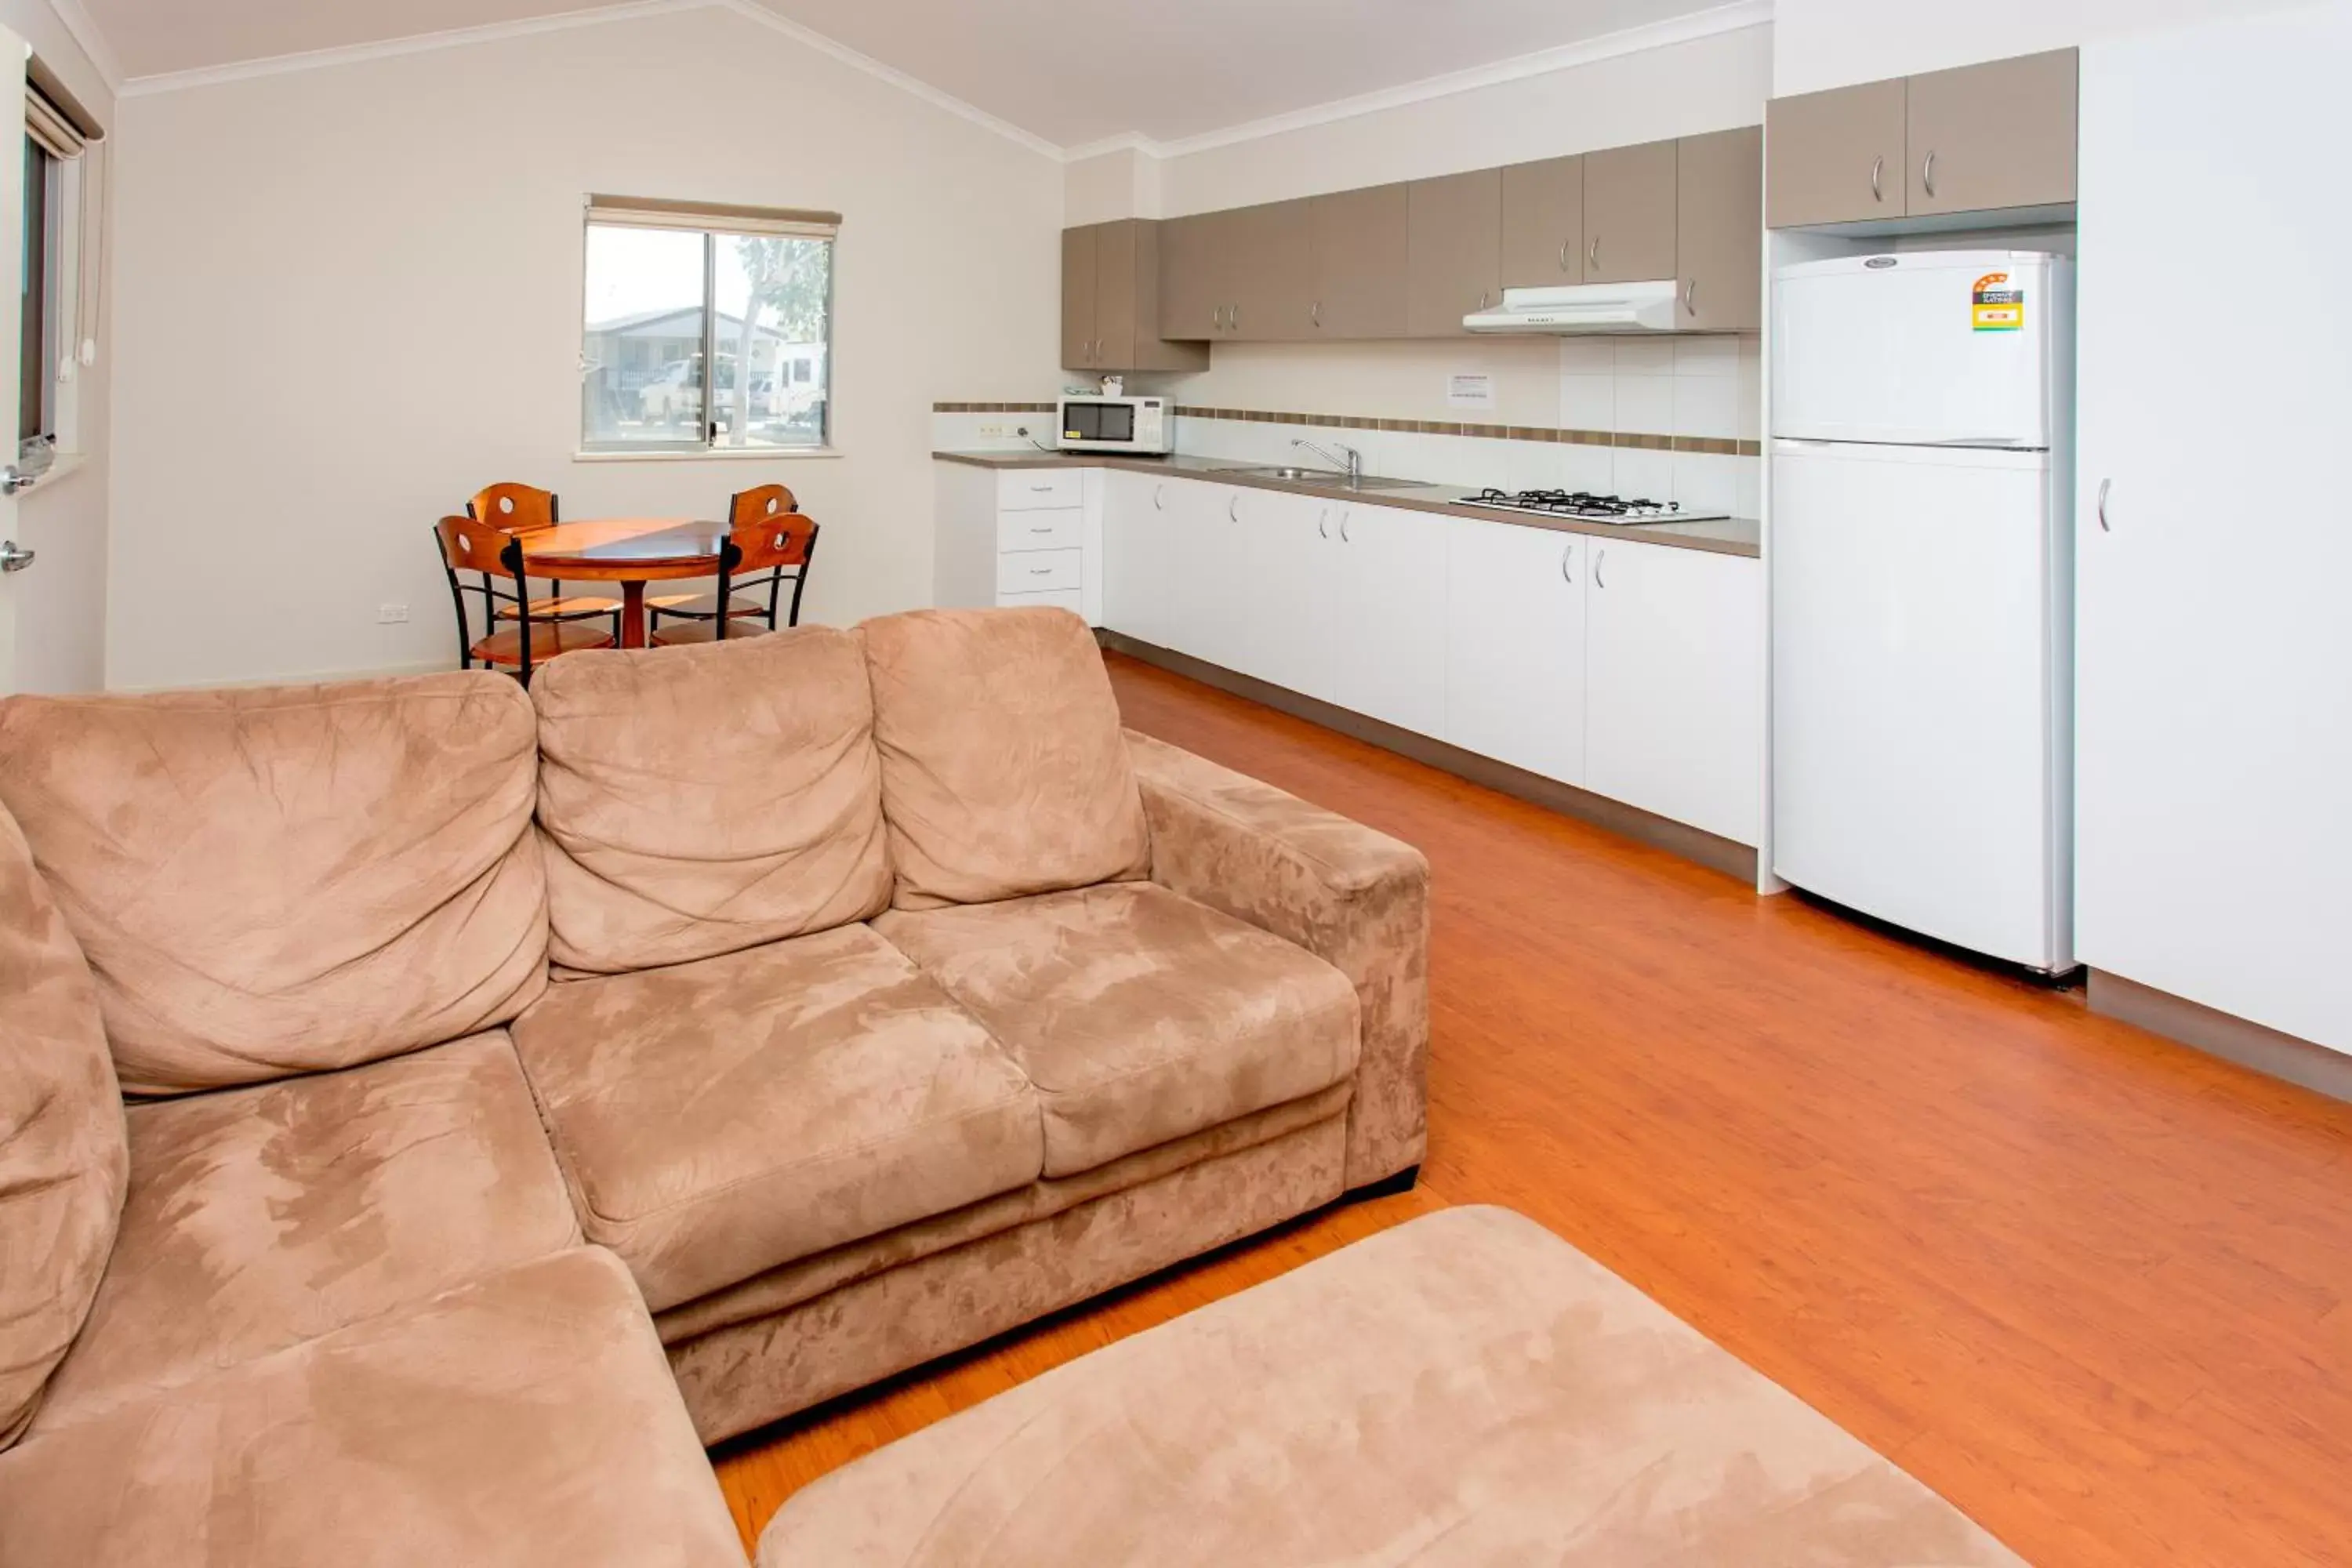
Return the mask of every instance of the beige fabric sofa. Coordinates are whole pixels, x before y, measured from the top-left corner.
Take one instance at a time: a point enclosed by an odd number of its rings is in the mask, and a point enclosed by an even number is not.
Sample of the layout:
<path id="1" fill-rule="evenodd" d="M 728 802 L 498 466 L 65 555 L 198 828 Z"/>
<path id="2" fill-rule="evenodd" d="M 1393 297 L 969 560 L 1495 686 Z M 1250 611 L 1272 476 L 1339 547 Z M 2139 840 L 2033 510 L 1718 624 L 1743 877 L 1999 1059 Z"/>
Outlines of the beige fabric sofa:
<path id="1" fill-rule="evenodd" d="M 545 668 L 530 694 L 488 671 L 314 689 L 0 702 L 0 1566 L 206 1563 L 696 1564 L 742 1560 L 701 1448 L 1412 1169 L 1421 1158 L 1426 1033 L 1426 866 L 1411 848 L 1173 749 L 1124 733 L 1092 638 L 1060 611 L 915 615 L 691 648 L 575 655 Z"/>

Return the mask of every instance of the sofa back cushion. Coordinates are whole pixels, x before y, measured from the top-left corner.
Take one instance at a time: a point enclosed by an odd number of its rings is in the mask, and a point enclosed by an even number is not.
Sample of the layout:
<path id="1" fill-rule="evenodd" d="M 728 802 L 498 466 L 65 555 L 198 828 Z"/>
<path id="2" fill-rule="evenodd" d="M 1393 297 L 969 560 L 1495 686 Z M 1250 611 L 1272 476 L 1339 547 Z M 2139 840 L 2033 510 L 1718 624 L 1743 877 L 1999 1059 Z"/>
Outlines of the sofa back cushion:
<path id="1" fill-rule="evenodd" d="M 866 622 L 866 633 L 897 908 L 918 909 L 993 900 L 1146 876 L 1150 866 L 1148 830 L 1113 692 L 1098 649 L 1083 620 L 1064 609 L 1022 608 L 918 612 Z"/>
<path id="2" fill-rule="evenodd" d="M 870 691 L 857 633 L 816 627 L 647 652 L 589 652 L 550 664 L 532 687 L 540 719 L 539 821 L 547 839 L 552 958 L 569 968 L 606 973 L 690 962 L 858 921 L 887 908 L 890 893 Z"/>
<path id="3" fill-rule="evenodd" d="M 537 756 L 531 704 L 512 679 L 487 670 L 379 681 L 127 698 L 13 698 L 0 704 L 0 803 L 12 812 L 96 976 L 107 1035 L 123 1087 L 145 1094 L 205 1089 L 355 1065 L 478 1031 L 514 1016 L 545 984 L 545 889 L 540 850 L 530 832 Z"/>
<path id="4" fill-rule="evenodd" d="M 16 823 L 0 809 L 0 1449 L 11 1444 L 28 1421 L 50 1373 L 81 1328 L 111 1251 L 126 1188 L 128 1154 L 125 1116 L 100 1022 L 97 989 L 88 965 L 37 871 Z"/>

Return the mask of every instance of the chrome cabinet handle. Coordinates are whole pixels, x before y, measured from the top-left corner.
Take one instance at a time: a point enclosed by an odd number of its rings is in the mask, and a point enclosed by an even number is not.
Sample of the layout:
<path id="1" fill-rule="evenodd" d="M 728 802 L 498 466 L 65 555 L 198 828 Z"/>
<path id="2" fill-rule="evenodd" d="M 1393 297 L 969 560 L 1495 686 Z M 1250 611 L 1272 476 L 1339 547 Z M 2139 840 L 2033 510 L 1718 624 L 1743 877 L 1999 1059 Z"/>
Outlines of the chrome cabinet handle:
<path id="1" fill-rule="evenodd" d="M 2112 479 L 2103 479 L 2098 489 L 2095 508 L 2096 520 L 2102 532 L 2111 532 L 2112 529 L 2107 511 L 2107 502 L 2112 484 Z"/>
<path id="2" fill-rule="evenodd" d="M 14 540 L 0 540 L 0 573 L 14 573 L 22 571 L 33 564 L 37 554 L 35 551 L 19 546 Z"/>
<path id="3" fill-rule="evenodd" d="M 1559 268 L 1564 273 L 1570 270 L 1569 252 L 1572 242 L 1564 239 L 1559 248 Z"/>
<path id="4" fill-rule="evenodd" d="M 1478 303 L 1478 309 L 1483 311 L 1488 308 L 1490 290 L 1482 289 Z"/>
<path id="5" fill-rule="evenodd" d="M 1310 319 L 1311 324 L 1319 329 L 1320 323 L 1320 303 L 1318 300 L 1310 306 Z"/>
<path id="6" fill-rule="evenodd" d="M 1055 531 L 1052 526 L 1036 526 L 1031 528 L 1030 531 L 1034 534 L 1050 534 Z"/>
<path id="7" fill-rule="evenodd" d="M 1319 537 L 1328 541 L 1330 536 L 1328 530 L 1329 510 L 1328 507 L 1321 510 L 1318 514 L 1318 529 Z"/>
<path id="8" fill-rule="evenodd" d="M 1697 314 L 1695 300 L 1696 278 L 1693 277 L 1685 281 L 1684 300 L 1686 313 L 1695 318 Z"/>
<path id="9" fill-rule="evenodd" d="M 1030 575 L 1051 575 L 1054 568 L 1030 569 Z"/>
<path id="10" fill-rule="evenodd" d="M 1351 515 L 1348 510 L 1342 510 L 1340 521 L 1340 538 L 1343 542 L 1352 542 L 1349 531 L 1349 524 Z"/>
<path id="11" fill-rule="evenodd" d="M 1588 270 L 1596 270 L 1598 267 L 1598 254 L 1599 237 L 1596 234 L 1590 241 L 1587 256 Z"/>
<path id="12" fill-rule="evenodd" d="M 1870 176 L 1871 187 L 1874 202 L 1883 202 L 1884 198 L 1882 182 L 1885 162 L 1885 156 L 1881 154 L 1874 159 Z"/>
<path id="13" fill-rule="evenodd" d="M 1572 542 L 1564 547 L 1560 563 L 1560 574 L 1564 582 L 1572 583 L 1573 579 L 1570 571 L 1570 565 L 1574 547 Z"/>
<path id="14" fill-rule="evenodd" d="M 1604 549 L 1596 553 L 1593 564 L 1594 586 L 1605 589 L 1605 580 L 1602 574 L 1602 568 L 1605 563 L 1606 552 Z"/>
<path id="15" fill-rule="evenodd" d="M 1165 484 L 1155 487 L 1153 500 L 1155 510 L 1165 510 Z"/>
<path id="16" fill-rule="evenodd" d="M 1923 163 L 1922 181 L 1925 194 L 1932 198 L 1937 195 L 1934 177 L 1937 153 L 1932 149 L 1927 155 Z"/>
<path id="17" fill-rule="evenodd" d="M 1230 521 L 1238 522 L 1238 507 L 1239 498 L 1236 494 L 1229 500 L 1228 512 Z"/>

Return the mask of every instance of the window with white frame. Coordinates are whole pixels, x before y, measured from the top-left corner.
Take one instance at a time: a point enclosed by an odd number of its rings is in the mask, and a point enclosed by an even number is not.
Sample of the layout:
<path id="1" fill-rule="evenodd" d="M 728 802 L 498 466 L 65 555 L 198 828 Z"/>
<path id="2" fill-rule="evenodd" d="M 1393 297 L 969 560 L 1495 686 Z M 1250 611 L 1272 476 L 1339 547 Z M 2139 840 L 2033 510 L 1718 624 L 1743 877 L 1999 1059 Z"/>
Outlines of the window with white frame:
<path id="1" fill-rule="evenodd" d="M 581 448 L 589 453 L 811 449 L 829 446 L 832 290 L 839 215 L 592 196 L 586 208 Z"/>

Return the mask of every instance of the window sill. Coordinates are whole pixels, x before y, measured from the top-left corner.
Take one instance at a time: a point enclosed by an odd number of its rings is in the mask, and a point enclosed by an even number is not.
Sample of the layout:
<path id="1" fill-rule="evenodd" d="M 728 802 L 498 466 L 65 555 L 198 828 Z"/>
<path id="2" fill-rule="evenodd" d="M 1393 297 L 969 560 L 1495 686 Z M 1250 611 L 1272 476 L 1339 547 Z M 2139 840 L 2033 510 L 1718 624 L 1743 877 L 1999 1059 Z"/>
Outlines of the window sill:
<path id="1" fill-rule="evenodd" d="M 57 487 L 71 475 L 89 466 L 89 454 L 58 452 L 54 456 L 48 468 L 23 495 L 27 499 L 35 499 Z"/>
<path id="2" fill-rule="evenodd" d="M 686 450 L 620 451 L 575 451 L 573 461 L 586 463 L 681 462 L 784 461 L 838 458 L 845 455 L 840 448 L 829 446 L 819 447 L 719 448 Z"/>

